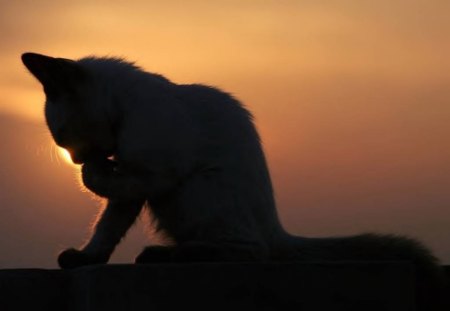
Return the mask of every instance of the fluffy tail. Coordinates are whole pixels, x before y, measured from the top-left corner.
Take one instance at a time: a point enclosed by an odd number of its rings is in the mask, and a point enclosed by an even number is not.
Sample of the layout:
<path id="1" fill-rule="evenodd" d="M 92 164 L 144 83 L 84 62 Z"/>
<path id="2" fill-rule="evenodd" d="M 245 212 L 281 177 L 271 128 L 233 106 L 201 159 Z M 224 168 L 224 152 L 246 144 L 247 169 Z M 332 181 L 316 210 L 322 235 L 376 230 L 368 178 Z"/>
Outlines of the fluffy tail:
<path id="1" fill-rule="evenodd" d="M 347 237 L 317 238 L 309 238 L 290 236 L 288 238 L 289 244 L 296 249 L 296 256 L 299 260 L 330 261 L 410 261 L 416 264 L 434 267 L 437 265 L 438 261 L 426 247 L 416 240 L 410 238 L 391 235 L 364 234 Z"/>
<path id="2" fill-rule="evenodd" d="M 446 286 L 443 271 L 438 261 L 429 250 L 422 244 L 416 240 L 410 238 L 392 235 L 363 234 L 358 236 L 344 237 L 322 238 L 309 238 L 289 236 L 286 239 L 290 249 L 289 253 L 296 254 L 294 260 L 311 261 L 406 261 L 411 263 L 415 266 L 417 303 L 419 307 L 418 310 L 445 310 L 440 308 L 444 303 Z"/>

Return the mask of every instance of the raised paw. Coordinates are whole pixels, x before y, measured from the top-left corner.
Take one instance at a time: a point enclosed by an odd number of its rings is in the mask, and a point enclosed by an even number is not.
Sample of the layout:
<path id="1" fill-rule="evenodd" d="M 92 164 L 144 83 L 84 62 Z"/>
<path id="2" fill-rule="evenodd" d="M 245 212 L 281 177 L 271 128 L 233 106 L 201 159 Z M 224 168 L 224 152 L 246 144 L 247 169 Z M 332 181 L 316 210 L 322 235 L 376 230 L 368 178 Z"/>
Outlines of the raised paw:
<path id="1" fill-rule="evenodd" d="M 76 249 L 71 248 L 64 251 L 58 256 L 58 262 L 59 266 L 63 269 L 71 269 L 83 266 L 95 264 L 99 264 L 106 263 L 107 259 L 98 258 Z"/>
<path id="2" fill-rule="evenodd" d="M 89 161 L 83 164 L 81 172 L 82 172 L 82 176 L 83 184 L 90 190 L 99 196 L 108 197 L 107 188 L 108 180 L 113 176 L 116 165 L 116 162 L 106 159 L 102 160 Z"/>
<path id="3" fill-rule="evenodd" d="M 168 246 L 149 246 L 144 249 L 136 258 L 134 262 L 138 264 L 157 263 L 166 263 L 171 261 L 173 252 L 174 251 L 174 247 Z"/>

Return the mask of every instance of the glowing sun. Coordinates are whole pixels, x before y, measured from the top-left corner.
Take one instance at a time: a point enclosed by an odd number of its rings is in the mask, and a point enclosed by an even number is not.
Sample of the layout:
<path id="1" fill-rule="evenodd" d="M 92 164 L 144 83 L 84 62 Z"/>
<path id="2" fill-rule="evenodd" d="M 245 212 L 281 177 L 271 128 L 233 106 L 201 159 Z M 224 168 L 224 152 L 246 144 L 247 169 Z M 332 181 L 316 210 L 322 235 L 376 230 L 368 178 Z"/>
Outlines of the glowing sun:
<path id="1" fill-rule="evenodd" d="M 59 147 L 58 146 L 58 150 L 60 157 L 61 158 L 66 162 L 70 164 L 73 164 L 70 153 L 66 149 Z"/>

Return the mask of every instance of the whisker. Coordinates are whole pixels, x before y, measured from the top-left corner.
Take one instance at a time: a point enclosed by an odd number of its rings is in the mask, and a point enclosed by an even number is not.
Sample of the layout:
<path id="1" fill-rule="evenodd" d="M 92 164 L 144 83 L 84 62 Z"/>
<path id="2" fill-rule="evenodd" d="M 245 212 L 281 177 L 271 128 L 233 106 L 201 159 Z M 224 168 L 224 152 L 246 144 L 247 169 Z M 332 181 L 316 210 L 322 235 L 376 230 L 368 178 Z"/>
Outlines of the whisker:
<path id="1" fill-rule="evenodd" d="M 61 165 L 61 162 L 60 153 L 57 146 L 53 144 L 53 148 L 56 161 L 57 164 L 60 165 Z"/>
<path id="2" fill-rule="evenodd" d="M 62 159 L 63 161 L 61 153 L 59 149 L 59 147 L 55 146 L 54 145 L 56 156 L 56 157 L 58 165 L 62 165 L 61 164 Z"/>
<path id="3" fill-rule="evenodd" d="M 50 156 L 51 162 L 54 162 L 54 146 L 52 143 L 50 146 Z"/>

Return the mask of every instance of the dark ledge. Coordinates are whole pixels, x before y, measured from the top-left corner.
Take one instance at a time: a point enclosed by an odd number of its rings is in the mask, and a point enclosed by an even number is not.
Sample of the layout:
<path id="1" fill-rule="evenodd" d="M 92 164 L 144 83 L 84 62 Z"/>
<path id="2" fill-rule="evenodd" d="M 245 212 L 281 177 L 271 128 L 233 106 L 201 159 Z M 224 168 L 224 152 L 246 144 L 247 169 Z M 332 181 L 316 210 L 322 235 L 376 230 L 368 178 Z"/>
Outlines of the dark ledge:
<path id="1" fill-rule="evenodd" d="M 236 263 L 226 264 L 219 263 L 128 265 L 108 265 L 90 266 L 69 271 L 32 269 L 0 270 L 0 310 L 68 310 L 72 311 L 159 310 L 298 310 L 306 311 L 329 310 L 362 311 L 405 311 L 415 310 L 414 273 L 411 265 L 399 262 L 376 263 L 366 262 L 357 263 L 275 263 L 253 264 Z"/>

